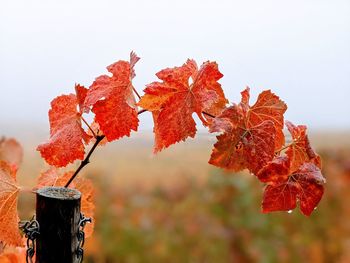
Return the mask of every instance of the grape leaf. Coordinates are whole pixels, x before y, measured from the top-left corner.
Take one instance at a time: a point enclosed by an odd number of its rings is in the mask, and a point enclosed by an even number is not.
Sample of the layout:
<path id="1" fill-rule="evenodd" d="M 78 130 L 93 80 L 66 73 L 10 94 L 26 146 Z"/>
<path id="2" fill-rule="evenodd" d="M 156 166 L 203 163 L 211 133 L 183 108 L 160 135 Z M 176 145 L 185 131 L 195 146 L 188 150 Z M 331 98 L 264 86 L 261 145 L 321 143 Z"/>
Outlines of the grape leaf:
<path id="1" fill-rule="evenodd" d="M 308 216 L 312 213 L 322 197 L 324 191 L 323 184 L 326 182 L 321 173 L 321 170 L 313 163 L 304 163 L 296 171 L 291 171 L 291 163 L 288 156 L 282 156 L 278 157 L 263 168 L 258 174 L 258 178 L 262 181 L 267 183 L 264 193 L 262 207 L 263 212 L 282 211 L 286 211 L 294 209 L 299 201 L 300 205 L 300 210 L 304 215 Z"/>
<path id="2" fill-rule="evenodd" d="M 239 171 L 248 168 L 252 173 L 256 173 L 269 162 L 273 159 L 275 151 L 275 145 L 281 143 L 279 135 L 277 135 L 277 131 L 281 129 L 279 121 L 282 119 L 283 124 L 283 114 L 286 108 L 285 104 L 276 96 L 269 91 L 265 91 L 260 94 L 255 104 L 251 108 L 249 105 L 249 87 L 241 93 L 242 99 L 240 104 L 231 106 L 224 110 L 221 115 L 217 116 L 212 122 L 210 126 L 210 132 L 223 132 L 223 135 L 216 136 L 218 140 L 214 147 L 209 163 L 222 168 L 235 171 Z M 267 108 L 272 106 L 273 110 Z M 280 142 L 276 143 L 277 139 Z"/>
<path id="3" fill-rule="evenodd" d="M 10 245 L 17 246 L 23 246 L 22 242 L 18 227 L 18 223 L 17 204 L 18 200 L 19 188 L 16 181 L 16 172 L 10 165 L 3 161 L 0 161 L 0 240 Z"/>
<path id="4" fill-rule="evenodd" d="M 260 181 L 266 183 L 278 183 L 287 181 L 289 176 L 290 170 L 290 159 L 286 156 L 277 156 L 257 173 L 257 176 Z"/>
<path id="5" fill-rule="evenodd" d="M 77 111 L 77 103 L 78 105 L 77 97 L 73 94 L 68 95 L 62 95 L 54 99 L 51 103 L 51 108 L 49 112 L 50 128 L 50 139 L 46 142 L 38 146 L 36 150 L 40 151 L 41 155 L 46 161 L 48 163 L 57 167 L 61 167 L 73 162 L 78 159 L 83 160 L 84 158 L 84 145 L 83 141 L 88 142 L 90 137 L 83 129 L 81 126 L 80 115 Z"/>
<path id="6" fill-rule="evenodd" d="M 82 193 L 81 202 L 81 210 L 83 214 L 87 217 L 93 218 L 95 206 L 94 205 L 94 188 L 91 180 L 83 178 L 77 178 L 70 184 L 70 188 L 76 189 Z M 73 174 L 73 172 L 66 172 L 61 176 L 59 172 L 55 167 L 52 167 L 46 171 L 41 173 L 40 177 L 38 179 L 37 185 L 34 189 L 39 189 L 46 186 L 59 186 L 64 187 Z M 85 230 L 85 234 L 87 238 L 92 235 L 94 227 L 94 219 L 91 223 L 86 225 Z"/>
<path id="7" fill-rule="evenodd" d="M 316 154 L 314 150 L 311 147 L 309 139 L 306 133 L 307 129 L 305 125 L 300 125 L 296 126 L 287 120 L 286 125 L 292 136 L 293 142 L 287 147 L 286 153 L 289 157 L 291 161 L 291 170 L 293 171 L 299 168 L 302 163 L 309 162 L 314 162 L 321 170 L 321 160 L 320 156 Z"/>
<path id="8" fill-rule="evenodd" d="M 133 90 L 132 80 L 135 75 L 134 66 L 139 59 L 133 51 L 130 56 L 130 62 L 124 61 L 119 61 L 107 67 L 107 69 L 112 75 L 111 77 L 106 75 L 98 76 L 90 87 L 85 98 L 84 107 L 85 112 L 89 111 L 91 107 L 93 112 L 95 113 L 95 122 L 98 123 L 101 130 L 109 142 L 120 138 L 124 136 L 130 136 L 131 130 L 137 131 L 138 125 L 138 119 L 137 108 Z"/>
<path id="9" fill-rule="evenodd" d="M 264 91 L 260 93 L 256 102 L 253 106 L 249 107 L 249 103 L 250 95 L 249 93 L 250 89 L 246 87 L 246 90 L 242 92 L 242 103 L 247 111 L 247 125 L 252 127 L 266 120 L 270 120 L 274 123 L 276 131 L 275 150 L 281 148 L 284 144 L 285 140 L 283 132 L 284 121 L 284 117 L 283 115 L 287 109 L 287 105 L 276 95 L 269 90 Z"/>
<path id="10" fill-rule="evenodd" d="M 218 65 L 214 62 L 206 62 L 198 69 L 195 60 L 189 60 L 180 67 L 168 68 L 160 71 L 155 75 L 163 82 L 154 82 L 148 85 L 144 91 L 145 95 L 141 99 L 138 105 L 147 110 L 153 112 L 155 140 L 154 152 L 157 152 L 189 137 L 194 137 L 196 133 L 196 124 L 191 114 L 196 113 L 204 125 L 208 125 L 208 121 L 202 112 L 212 114 L 219 114 L 223 109 L 227 102 L 221 87 L 218 81 L 223 76 L 218 69 Z M 189 83 L 191 77 L 192 83 Z"/>
<path id="11" fill-rule="evenodd" d="M 18 141 L 12 138 L 8 138 L 2 137 L 4 138 L 0 138 L 0 160 L 4 161 L 11 165 L 14 169 L 18 170 L 17 169 L 21 163 L 23 158 L 23 149 L 21 145 L 20 145 Z"/>
<path id="12" fill-rule="evenodd" d="M 234 127 L 230 132 L 217 136 L 218 141 L 215 143 L 209 163 L 219 167 L 234 171 L 240 171 L 247 168 L 252 172 L 255 173 L 273 158 L 274 152 L 274 141 L 275 129 L 273 123 L 269 121 L 266 121 L 256 126 L 247 129 L 240 126 Z"/>

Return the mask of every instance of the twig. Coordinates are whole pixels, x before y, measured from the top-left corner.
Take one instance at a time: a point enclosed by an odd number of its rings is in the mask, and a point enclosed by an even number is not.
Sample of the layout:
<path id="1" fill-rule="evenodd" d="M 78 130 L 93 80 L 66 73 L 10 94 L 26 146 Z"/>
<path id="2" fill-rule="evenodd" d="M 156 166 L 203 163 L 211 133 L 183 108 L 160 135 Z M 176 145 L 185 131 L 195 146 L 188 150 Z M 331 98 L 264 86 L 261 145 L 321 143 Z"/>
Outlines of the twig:
<path id="1" fill-rule="evenodd" d="M 75 178 L 77 176 L 81 169 L 85 167 L 90 161 L 89 159 L 92 154 L 98 145 L 105 137 L 105 135 L 100 135 L 102 136 L 96 136 L 96 140 L 94 144 L 85 158 L 81 163 L 77 170 L 74 173 L 66 184 L 65 187 L 67 188 L 70 184 Z"/>
<path id="2" fill-rule="evenodd" d="M 137 95 L 138 99 L 141 99 L 141 97 L 135 88 L 133 86 L 133 90 L 136 95 Z"/>
<path id="3" fill-rule="evenodd" d="M 65 187 L 67 188 L 75 178 L 78 174 L 86 165 L 90 163 L 90 160 L 89 160 L 94 151 L 98 145 L 105 137 L 105 135 L 97 135 L 93 137 L 97 138 L 94 144 L 88 153 L 85 158 L 80 164 L 80 165 L 74 173 L 66 184 Z M 138 111 L 138 115 L 139 115 L 147 111 L 148 110 L 142 110 Z M 81 119 L 86 123 L 83 118 Z M 90 126 L 88 125 L 87 125 L 88 127 Z"/>
<path id="4" fill-rule="evenodd" d="M 147 111 L 146 109 L 141 109 L 143 110 L 138 111 L 138 115 L 139 115 Z"/>
<path id="5" fill-rule="evenodd" d="M 216 118 L 217 117 L 209 113 L 202 111 L 202 114 L 206 115 L 212 118 Z"/>

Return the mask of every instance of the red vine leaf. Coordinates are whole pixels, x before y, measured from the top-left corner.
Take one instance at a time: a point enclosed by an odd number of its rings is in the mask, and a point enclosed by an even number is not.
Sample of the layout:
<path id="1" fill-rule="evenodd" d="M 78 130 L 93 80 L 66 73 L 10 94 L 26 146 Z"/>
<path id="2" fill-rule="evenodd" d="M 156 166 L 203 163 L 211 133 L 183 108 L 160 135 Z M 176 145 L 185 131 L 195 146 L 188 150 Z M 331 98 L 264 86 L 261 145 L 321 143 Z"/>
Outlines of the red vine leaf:
<path id="1" fill-rule="evenodd" d="M 70 184 L 70 188 L 74 188 L 81 192 L 82 195 L 81 200 L 81 210 L 83 214 L 87 217 L 93 218 L 94 214 L 95 205 L 94 204 L 94 188 L 91 180 L 83 178 L 77 178 Z M 59 172 L 56 168 L 52 167 L 46 171 L 41 174 L 38 180 L 37 185 L 35 189 L 38 189 L 47 186 L 58 186 L 62 187 L 66 184 L 73 174 L 73 172 L 67 172 L 62 175 L 61 176 Z M 91 224 L 87 224 L 85 228 L 85 233 L 88 238 L 93 233 L 94 225 L 94 220 Z"/>
<path id="2" fill-rule="evenodd" d="M 157 152 L 173 144 L 184 140 L 189 137 L 194 137 L 196 133 L 196 124 L 191 114 L 196 113 L 205 126 L 209 124 L 202 112 L 206 112 L 210 114 L 219 114 L 223 109 L 227 102 L 221 87 L 218 81 L 223 76 L 218 69 L 218 65 L 214 62 L 205 62 L 198 71 L 195 60 L 189 60 L 181 67 L 168 68 L 160 71 L 155 75 L 163 82 L 154 82 L 148 85 L 144 91 L 145 95 L 140 99 L 139 106 L 153 113 L 154 122 L 155 144 L 154 151 Z M 191 77 L 192 83 L 189 83 Z"/>
<path id="3" fill-rule="evenodd" d="M 264 91 L 260 93 L 256 102 L 253 106 L 249 107 L 249 100 L 250 96 L 249 91 L 249 87 L 246 90 L 242 92 L 242 103 L 247 110 L 247 126 L 252 127 L 266 120 L 272 121 L 274 123 L 276 131 L 275 149 L 280 149 L 284 144 L 285 140 L 283 132 L 284 120 L 284 114 L 287 109 L 287 105 L 276 95 L 269 90 Z"/>
<path id="4" fill-rule="evenodd" d="M 293 141 L 286 151 L 286 153 L 289 157 L 291 161 L 291 170 L 293 171 L 299 168 L 303 163 L 308 162 L 312 162 L 320 168 L 321 168 L 321 160 L 320 156 L 315 153 L 310 144 L 310 142 L 306 132 L 307 130 L 306 125 L 300 125 L 296 126 L 287 120 L 286 125 L 292 136 Z"/>
<path id="5" fill-rule="evenodd" d="M 120 138 L 124 136 L 130 136 L 131 130 L 137 131 L 138 125 L 138 119 L 136 102 L 133 92 L 132 79 L 135 75 L 134 68 L 135 63 L 140 59 L 132 51 L 131 55 L 130 62 L 124 61 L 119 61 L 107 67 L 107 70 L 113 75 L 111 76 L 103 75 L 96 78 L 87 93 L 84 104 L 84 108 L 87 113 L 92 106 L 92 110 L 95 114 L 95 122 L 98 123 L 101 130 L 109 142 Z"/>
<path id="6" fill-rule="evenodd" d="M 275 158 L 259 171 L 257 174 L 258 179 L 262 182 L 267 183 L 278 183 L 287 181 L 290 173 L 290 159 L 286 156 L 279 156 Z"/>
<path id="7" fill-rule="evenodd" d="M 324 190 L 323 185 L 325 182 L 320 170 L 314 163 L 305 163 L 299 167 L 299 169 L 291 172 L 290 167 L 291 163 L 288 157 L 284 156 L 285 157 L 278 157 L 273 161 L 267 165 L 259 172 L 258 177 L 259 179 L 268 184 L 264 193 L 262 205 L 263 212 L 282 211 L 286 211 L 294 209 L 299 201 L 300 205 L 300 210 L 304 215 L 308 216 L 312 213 L 322 197 Z"/>
<path id="8" fill-rule="evenodd" d="M 54 99 L 51 103 L 51 108 L 49 112 L 50 130 L 50 139 L 46 142 L 38 146 L 37 149 L 48 164 L 58 167 L 66 166 L 69 163 L 71 163 L 78 159 L 83 160 L 84 156 L 84 145 L 83 140 L 87 142 L 89 141 L 90 137 L 83 129 L 81 125 L 80 115 L 77 111 L 77 106 L 78 102 L 76 96 L 72 94 L 68 95 L 62 95 Z"/>
<path id="9" fill-rule="evenodd" d="M 219 167 L 235 171 L 239 171 L 248 168 L 251 172 L 256 173 L 269 162 L 273 159 L 275 150 L 275 145 L 282 143 L 275 140 L 281 140 L 277 133 L 281 128 L 278 120 L 283 119 L 283 114 L 285 110 L 284 103 L 280 101 L 278 97 L 274 95 L 269 91 L 265 91 L 260 94 L 256 103 L 251 108 L 249 105 L 249 87 L 241 93 L 242 99 L 240 105 L 234 105 L 226 109 L 217 117 L 212 122 L 210 128 L 210 132 L 225 132 L 217 137 L 218 141 L 214 146 L 209 163 Z M 269 106 L 275 109 L 270 111 L 267 109 Z"/>
<path id="10" fill-rule="evenodd" d="M 18 141 L 12 138 L 8 138 L 2 137 L 4 138 L 0 138 L 0 160 L 4 161 L 11 165 L 16 171 L 17 169 L 21 163 L 23 158 L 23 149 L 21 145 L 20 145 Z"/>
<path id="11" fill-rule="evenodd" d="M 18 200 L 19 188 L 16 181 L 16 172 L 10 165 L 3 161 L 0 161 L 0 240 L 7 244 L 15 246 L 21 246 L 23 245 L 21 237 L 19 232 L 18 223 L 17 204 Z"/>

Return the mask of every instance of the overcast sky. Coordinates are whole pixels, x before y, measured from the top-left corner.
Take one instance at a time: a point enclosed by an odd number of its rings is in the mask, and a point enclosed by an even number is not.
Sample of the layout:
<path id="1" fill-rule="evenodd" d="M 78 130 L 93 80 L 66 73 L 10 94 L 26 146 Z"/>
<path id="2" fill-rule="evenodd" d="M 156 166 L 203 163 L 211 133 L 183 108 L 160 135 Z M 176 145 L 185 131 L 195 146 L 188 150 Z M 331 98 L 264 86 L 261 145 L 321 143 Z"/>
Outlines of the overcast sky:
<path id="1" fill-rule="evenodd" d="M 73 92 L 75 82 L 89 86 L 94 78 L 106 72 L 104 67 L 120 59 L 127 59 L 132 49 L 142 58 L 136 67 L 135 87 L 141 92 L 147 83 L 156 80 L 155 73 L 163 68 L 181 65 L 188 58 L 194 58 L 199 64 L 207 60 L 217 61 L 224 76 L 221 82 L 228 98 L 235 103 L 239 98 L 239 93 L 246 85 L 251 86 L 254 101 L 257 94 L 265 89 L 271 89 L 283 99 L 289 107 L 285 118 L 296 123 L 308 124 L 311 129 L 350 128 L 350 0 L 306 0 L 204 1 L 177 0 L 173 1 L 89 1 L 85 0 L 55 1 L 32 1 L 0 0 L 0 133 L 7 133 L 7 124 L 11 123 L 22 130 L 29 123 L 39 123 L 48 132 L 47 113 L 50 101 L 59 94 Z M 141 116 L 142 129 L 153 127 L 150 116 Z"/>

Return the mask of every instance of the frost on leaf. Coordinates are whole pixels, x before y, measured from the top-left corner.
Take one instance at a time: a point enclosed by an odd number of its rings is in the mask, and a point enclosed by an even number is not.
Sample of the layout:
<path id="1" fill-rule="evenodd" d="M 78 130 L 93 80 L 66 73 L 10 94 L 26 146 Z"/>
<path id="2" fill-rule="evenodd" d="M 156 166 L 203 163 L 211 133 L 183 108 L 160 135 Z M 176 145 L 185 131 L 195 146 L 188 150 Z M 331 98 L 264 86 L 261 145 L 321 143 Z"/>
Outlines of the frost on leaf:
<path id="1" fill-rule="evenodd" d="M 94 214 L 95 205 L 94 204 L 94 188 L 92 183 L 90 179 L 81 178 L 77 178 L 70 184 L 69 188 L 74 188 L 81 192 L 82 195 L 81 200 L 81 212 L 87 217 L 93 218 Z M 58 186 L 63 187 L 69 180 L 73 174 L 73 172 L 65 172 L 62 176 L 56 167 L 52 167 L 44 172 L 42 172 L 38 180 L 37 185 L 34 189 L 39 189 L 46 186 Z M 84 232 L 85 232 L 86 237 L 90 237 L 93 232 L 94 226 L 94 220 L 92 220 L 92 223 L 86 225 Z"/>
<path id="2" fill-rule="evenodd" d="M 269 162 L 273 159 L 275 151 L 276 145 L 280 145 L 284 141 L 279 133 L 282 132 L 283 122 L 283 114 L 286 109 L 285 104 L 275 95 L 269 91 L 262 92 L 253 106 L 249 106 L 249 87 L 241 93 L 242 97 L 241 103 L 232 106 L 226 109 L 212 121 L 210 128 L 210 132 L 224 132 L 217 137 L 218 140 L 214 147 L 209 163 L 219 167 L 234 171 L 239 171 L 246 168 L 253 173 L 256 173 Z"/>
<path id="3" fill-rule="evenodd" d="M 0 138 L 0 160 L 6 162 L 12 166 L 13 168 L 17 170 L 17 169 L 21 163 L 23 158 L 23 149 L 21 145 L 20 145 L 18 141 L 12 138 L 8 138 L 2 137 L 4 138 Z"/>
<path id="4" fill-rule="evenodd" d="M 107 67 L 107 69 L 113 76 L 104 75 L 97 77 L 89 89 L 84 102 L 84 108 L 85 112 L 89 111 L 92 106 L 92 112 L 95 112 L 95 122 L 99 124 L 100 129 L 106 137 L 109 142 L 120 138 L 124 136 L 130 136 L 131 130 L 137 131 L 138 125 L 138 118 L 136 102 L 133 92 L 132 80 L 135 75 L 134 68 L 135 64 L 139 59 L 133 51 L 130 56 L 130 62 L 124 61 L 119 61 Z"/>
<path id="5" fill-rule="evenodd" d="M 78 101 L 76 95 L 71 94 L 69 95 L 62 95 L 54 99 L 51 103 L 51 108 L 49 112 L 50 130 L 50 139 L 46 142 L 38 146 L 37 149 L 48 164 L 58 167 L 62 167 L 78 159 L 82 160 L 84 157 L 84 145 L 83 141 L 88 142 L 90 137 L 83 129 L 81 125 L 80 114 L 77 110 Z"/>
<path id="6" fill-rule="evenodd" d="M 17 246 L 21 246 L 23 245 L 21 237 L 19 232 L 18 225 L 19 218 L 17 212 L 17 204 L 18 200 L 19 188 L 16 181 L 16 173 L 10 165 L 3 161 L 0 161 L 0 241 L 10 245 Z"/>
<path id="7" fill-rule="evenodd" d="M 294 209 L 299 201 L 301 212 L 305 215 L 309 216 L 313 211 L 321 199 L 324 191 L 323 185 L 325 180 L 321 173 L 321 170 L 313 163 L 308 162 L 303 164 L 296 170 L 291 170 L 291 163 L 288 156 L 282 156 L 278 157 L 267 165 L 259 172 L 258 177 L 260 180 L 267 183 L 264 193 L 262 207 L 263 212 L 282 211 L 288 211 Z"/>
<path id="8" fill-rule="evenodd" d="M 227 102 L 220 84 L 217 82 L 223 76 L 218 69 L 218 65 L 214 62 L 206 62 L 198 69 L 195 60 L 188 60 L 182 67 L 167 68 L 155 74 L 161 81 L 154 82 L 146 86 L 145 93 L 138 105 L 147 110 L 152 112 L 154 121 L 155 144 L 154 151 L 158 152 L 167 147 L 173 144 L 184 140 L 189 137 L 194 137 L 196 133 L 196 124 L 191 114 L 196 113 L 204 125 L 208 125 L 208 121 L 202 112 L 205 112 L 214 115 L 220 114 L 224 108 Z"/>
<path id="9" fill-rule="evenodd" d="M 291 144 L 286 151 L 286 153 L 289 157 L 291 162 L 291 170 L 295 170 L 299 168 L 303 163 L 308 162 L 312 162 L 320 168 L 321 168 L 321 160 L 320 156 L 315 153 L 310 144 L 310 142 L 306 132 L 307 130 L 306 125 L 300 125 L 296 126 L 290 122 L 286 121 L 286 125 L 288 129 L 291 134 L 293 140 Z"/>

